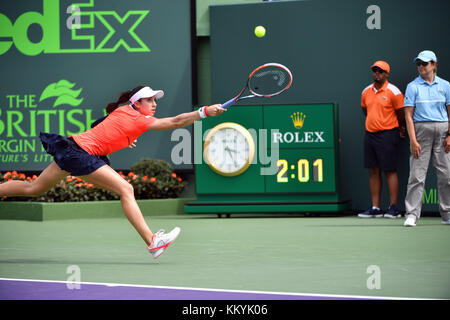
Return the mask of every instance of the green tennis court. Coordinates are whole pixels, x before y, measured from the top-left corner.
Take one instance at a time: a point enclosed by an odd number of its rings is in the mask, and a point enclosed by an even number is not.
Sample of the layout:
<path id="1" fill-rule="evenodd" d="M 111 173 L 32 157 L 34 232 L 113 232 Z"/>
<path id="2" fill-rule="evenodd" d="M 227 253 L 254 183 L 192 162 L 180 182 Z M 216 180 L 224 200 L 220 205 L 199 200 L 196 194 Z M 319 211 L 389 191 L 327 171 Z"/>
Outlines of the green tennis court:
<path id="1" fill-rule="evenodd" d="M 244 290 L 270 292 L 416 298 L 450 298 L 450 257 L 448 253 L 449 226 L 441 224 L 440 218 L 424 217 L 416 228 L 406 228 L 402 226 L 403 220 L 377 219 L 359 219 L 354 216 L 335 217 L 263 216 L 234 215 L 230 218 L 219 219 L 215 216 L 202 215 L 198 216 L 179 215 L 146 218 L 153 231 L 163 228 L 181 227 L 182 231 L 179 237 L 159 259 L 154 260 L 147 251 L 144 244 L 125 218 L 82 219 L 36 222 L 4 220 L 0 222 L 0 274 L 2 278 L 66 281 L 70 278 L 69 266 L 79 266 L 81 282 L 107 283 L 230 290 Z"/>

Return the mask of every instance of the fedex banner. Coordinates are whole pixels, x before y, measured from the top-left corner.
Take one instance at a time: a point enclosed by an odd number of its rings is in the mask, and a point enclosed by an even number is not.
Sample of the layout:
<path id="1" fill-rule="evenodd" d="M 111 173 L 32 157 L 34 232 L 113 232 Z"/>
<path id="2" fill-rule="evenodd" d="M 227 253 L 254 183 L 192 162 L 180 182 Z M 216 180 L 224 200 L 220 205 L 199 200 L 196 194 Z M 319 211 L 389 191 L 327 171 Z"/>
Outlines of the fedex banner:
<path id="1" fill-rule="evenodd" d="M 146 85 L 166 91 L 164 98 L 158 102 L 156 117 L 171 116 L 192 110 L 191 0 L 168 1 L 148 0 L 19 0 L 0 6 L 0 144 L 0 171 L 11 170 L 43 170 L 53 159 L 42 149 L 39 137 L 40 132 L 50 132 L 68 136 L 86 131 L 96 119 L 103 116 L 106 105 L 110 102 L 116 101 L 120 93 L 140 85 Z M 120 151 L 110 157 L 112 166 L 117 169 L 126 169 L 144 157 L 164 159 L 170 162 L 171 142 L 171 132 L 153 132 L 144 134 L 137 144 L 137 148 Z"/>

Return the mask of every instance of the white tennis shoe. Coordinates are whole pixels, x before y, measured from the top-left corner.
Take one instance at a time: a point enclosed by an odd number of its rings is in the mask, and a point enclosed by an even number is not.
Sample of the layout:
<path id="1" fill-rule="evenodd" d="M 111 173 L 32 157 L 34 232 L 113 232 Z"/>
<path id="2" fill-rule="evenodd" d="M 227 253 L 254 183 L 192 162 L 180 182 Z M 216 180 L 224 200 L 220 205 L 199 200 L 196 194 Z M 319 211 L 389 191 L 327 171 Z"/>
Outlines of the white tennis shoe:
<path id="1" fill-rule="evenodd" d="M 411 216 L 407 217 L 404 223 L 404 226 L 407 227 L 415 227 L 416 225 L 416 221 L 415 217 Z"/>
<path id="2" fill-rule="evenodd" d="M 152 254 L 155 259 L 159 257 L 167 248 L 177 237 L 181 231 L 179 227 L 175 227 L 173 230 L 168 233 L 165 233 L 164 230 L 160 230 L 156 233 L 154 235 L 151 243 L 147 248 L 151 254 Z"/>

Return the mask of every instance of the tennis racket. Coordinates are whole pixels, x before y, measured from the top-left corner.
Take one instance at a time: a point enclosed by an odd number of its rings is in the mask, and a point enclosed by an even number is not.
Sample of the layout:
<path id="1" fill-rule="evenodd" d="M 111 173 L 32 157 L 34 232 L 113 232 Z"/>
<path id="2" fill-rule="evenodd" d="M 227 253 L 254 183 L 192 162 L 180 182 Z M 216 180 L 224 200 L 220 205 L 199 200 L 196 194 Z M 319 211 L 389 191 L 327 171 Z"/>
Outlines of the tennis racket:
<path id="1" fill-rule="evenodd" d="M 276 63 L 268 63 L 258 67 L 250 74 L 245 86 L 238 95 L 221 105 L 221 108 L 227 108 L 241 100 L 256 97 L 265 97 L 269 98 L 279 94 L 286 90 L 291 86 L 293 79 L 291 71 L 284 65 Z M 247 88 L 250 93 L 249 95 L 243 96 L 243 95 Z"/>

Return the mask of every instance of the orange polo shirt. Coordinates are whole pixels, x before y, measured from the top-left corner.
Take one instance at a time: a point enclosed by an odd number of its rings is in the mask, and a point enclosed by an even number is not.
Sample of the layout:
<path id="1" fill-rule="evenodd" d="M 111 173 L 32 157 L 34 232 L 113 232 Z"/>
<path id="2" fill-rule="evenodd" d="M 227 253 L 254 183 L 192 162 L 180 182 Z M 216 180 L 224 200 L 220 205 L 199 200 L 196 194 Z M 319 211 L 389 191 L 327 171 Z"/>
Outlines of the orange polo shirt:
<path id="1" fill-rule="evenodd" d="M 398 120 L 395 111 L 404 107 L 404 97 L 400 90 L 395 86 L 387 82 L 377 91 L 374 84 L 367 86 L 363 91 L 361 97 L 361 106 L 367 109 L 367 115 L 365 125 L 367 131 L 372 132 L 376 132 L 384 130 L 389 130 L 399 126 Z"/>
<path id="2" fill-rule="evenodd" d="M 94 127 L 89 130 L 77 135 L 72 136 L 76 143 L 89 154 L 103 156 L 108 155 L 120 149 L 127 147 L 132 143 L 143 133 L 148 130 L 149 126 L 155 121 L 155 118 L 143 115 L 134 109 L 129 104 L 118 108 L 108 115 L 104 120 Z"/>

